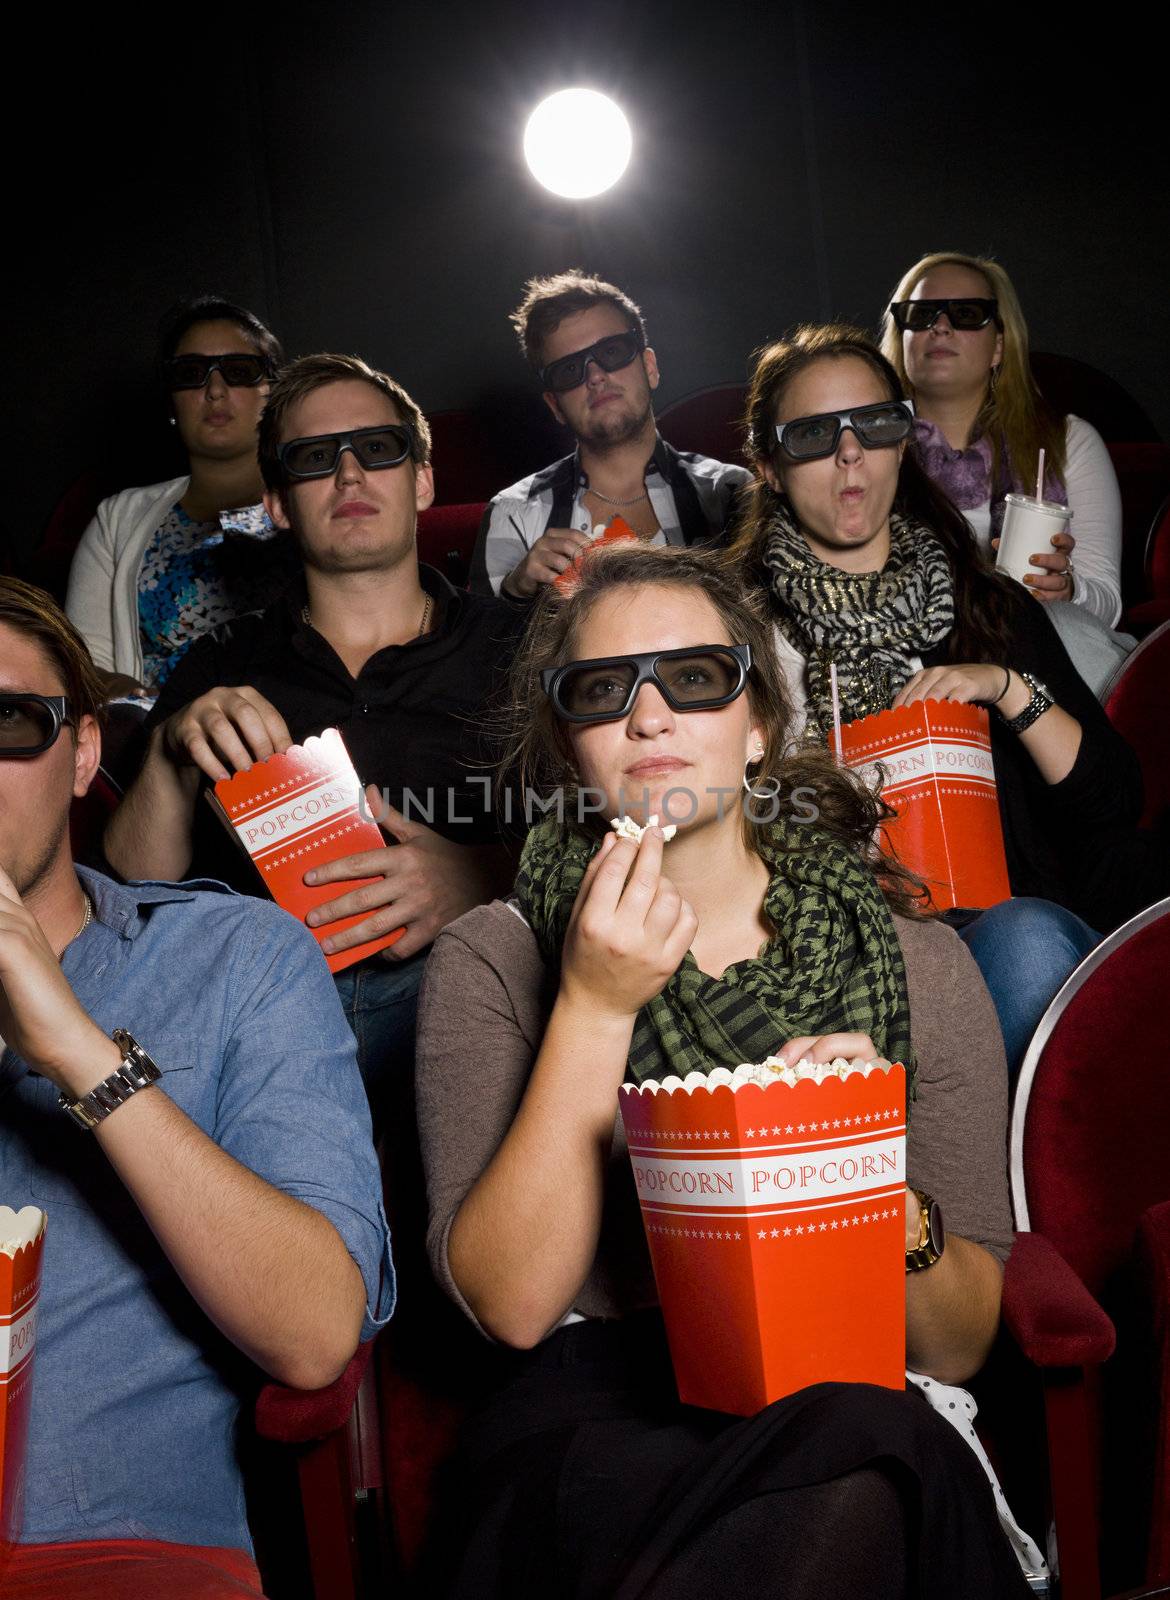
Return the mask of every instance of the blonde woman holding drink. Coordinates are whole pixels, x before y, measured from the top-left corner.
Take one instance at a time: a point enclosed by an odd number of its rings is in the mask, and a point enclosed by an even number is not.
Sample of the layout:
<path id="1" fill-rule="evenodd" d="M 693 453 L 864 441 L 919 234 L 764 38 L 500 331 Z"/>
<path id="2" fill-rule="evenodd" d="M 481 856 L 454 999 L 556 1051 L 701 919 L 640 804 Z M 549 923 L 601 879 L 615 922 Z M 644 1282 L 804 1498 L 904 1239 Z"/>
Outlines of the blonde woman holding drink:
<path id="1" fill-rule="evenodd" d="M 1052 535 L 1050 549 L 1038 548 L 1024 583 L 1041 603 L 1072 602 L 1110 629 L 1120 617 L 1121 502 L 1116 477 L 1104 441 L 1088 422 L 1075 416 L 1058 417 L 1046 404 L 1030 371 L 1027 327 L 1012 282 L 1001 264 L 985 258 L 947 251 L 923 256 L 900 280 L 883 317 L 881 344 L 915 406 L 915 445 L 923 468 L 965 515 L 982 550 L 989 551 L 1001 528 L 1006 493 L 1035 494 L 1040 451 L 1044 452 L 1043 498 L 1070 506 L 1073 514 L 1070 530 Z"/>

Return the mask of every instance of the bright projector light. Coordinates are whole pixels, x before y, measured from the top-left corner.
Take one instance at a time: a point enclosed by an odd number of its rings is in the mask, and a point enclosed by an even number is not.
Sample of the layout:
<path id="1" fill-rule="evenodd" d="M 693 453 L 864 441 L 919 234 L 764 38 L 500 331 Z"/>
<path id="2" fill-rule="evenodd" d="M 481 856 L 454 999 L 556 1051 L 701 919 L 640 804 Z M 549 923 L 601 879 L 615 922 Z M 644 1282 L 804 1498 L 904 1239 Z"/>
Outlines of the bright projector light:
<path id="1" fill-rule="evenodd" d="M 539 182 L 554 193 L 572 200 L 596 196 L 611 187 L 625 171 L 632 150 L 632 135 L 626 116 L 612 100 L 593 89 L 569 88 L 547 97 L 531 114 L 524 133 L 524 152 L 529 168 Z"/>

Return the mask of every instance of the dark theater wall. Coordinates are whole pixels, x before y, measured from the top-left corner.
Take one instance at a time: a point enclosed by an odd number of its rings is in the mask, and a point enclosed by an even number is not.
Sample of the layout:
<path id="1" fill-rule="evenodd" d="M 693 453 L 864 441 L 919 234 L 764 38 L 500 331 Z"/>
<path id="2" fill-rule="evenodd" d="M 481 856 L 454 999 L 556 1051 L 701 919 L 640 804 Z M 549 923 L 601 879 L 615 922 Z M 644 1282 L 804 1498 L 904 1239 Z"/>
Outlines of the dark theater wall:
<path id="1" fill-rule="evenodd" d="M 236 6 L 230 23 L 172 10 L 158 32 L 130 18 L 58 30 L 50 21 L 28 21 L 9 58 L 8 221 L 18 294 L 4 342 L 9 473 L 0 529 L 19 565 L 31 555 L 60 496 L 84 473 L 112 487 L 159 478 L 173 466 L 173 446 L 150 375 L 156 319 L 176 296 L 214 287 L 268 315 L 293 354 L 323 347 L 357 351 L 396 374 L 428 410 L 472 409 L 481 415 L 510 474 L 541 464 L 560 445 L 523 370 L 506 317 L 527 274 L 582 263 L 622 282 L 645 307 L 663 371 L 663 403 L 706 384 L 742 379 L 751 347 L 799 320 L 839 313 L 873 325 L 900 271 L 926 249 L 995 252 L 1017 280 L 1037 349 L 1078 356 L 1119 379 L 1165 434 L 1170 431 L 1166 368 L 1166 203 L 1161 115 L 1155 124 L 1154 65 L 1132 34 L 1073 33 L 1040 7 L 1003 21 L 1006 13 L 813 4 L 436 4 L 407 8 L 363 1 L 341 5 Z M 518 144 L 526 113 L 545 91 L 582 81 L 615 93 L 635 126 L 635 160 L 614 192 L 574 208 L 542 195 L 524 170 Z"/>

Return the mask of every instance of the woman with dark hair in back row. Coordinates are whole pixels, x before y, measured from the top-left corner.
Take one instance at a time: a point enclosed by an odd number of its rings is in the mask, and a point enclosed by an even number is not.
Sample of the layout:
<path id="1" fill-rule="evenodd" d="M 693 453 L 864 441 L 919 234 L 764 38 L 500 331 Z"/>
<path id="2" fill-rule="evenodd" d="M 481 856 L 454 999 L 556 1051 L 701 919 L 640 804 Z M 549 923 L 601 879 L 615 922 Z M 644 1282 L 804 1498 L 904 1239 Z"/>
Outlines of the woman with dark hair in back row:
<path id="1" fill-rule="evenodd" d="M 992 572 L 967 523 L 908 450 L 914 422 L 894 368 L 862 332 L 844 325 L 805 328 L 760 352 L 748 395 L 748 448 L 759 473 L 748 513 L 732 550 L 769 598 L 780 662 L 810 739 L 823 744 L 832 725 L 830 666 L 836 666 L 844 721 L 927 698 L 982 703 L 988 710 L 1010 885 L 1015 898 L 969 919 L 962 929 L 998 1005 L 1010 1065 L 1017 1066 L 1039 1016 L 1069 971 L 1103 934 L 1156 898 L 1168 876 L 1165 848 L 1136 829 L 1143 791 L 1138 761 L 1073 667 L 1046 611 L 1018 585 Z"/>
<path id="2" fill-rule="evenodd" d="M 175 428 L 188 457 L 189 473 L 166 482 L 124 490 L 103 501 L 81 539 L 71 569 L 66 608 L 101 670 L 116 675 L 114 687 L 140 686 L 153 697 L 193 640 L 219 624 L 268 603 L 288 570 L 288 549 L 263 510 L 256 433 L 270 383 L 283 359 L 279 340 L 254 313 L 215 295 L 181 302 L 165 317 L 160 336 L 160 371 Z"/>

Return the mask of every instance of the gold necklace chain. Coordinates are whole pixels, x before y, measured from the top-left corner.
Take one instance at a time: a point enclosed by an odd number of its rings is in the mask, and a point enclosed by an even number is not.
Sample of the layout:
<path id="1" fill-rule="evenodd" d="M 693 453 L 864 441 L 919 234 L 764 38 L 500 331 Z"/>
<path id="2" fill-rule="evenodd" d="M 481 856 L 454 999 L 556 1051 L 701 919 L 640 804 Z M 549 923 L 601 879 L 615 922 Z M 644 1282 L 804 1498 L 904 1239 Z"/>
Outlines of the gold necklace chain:
<path id="1" fill-rule="evenodd" d="M 586 492 L 593 495 L 597 499 L 609 505 L 620 508 L 634 505 L 649 499 L 648 492 L 644 490 L 638 495 L 625 499 L 619 499 L 608 496 L 590 486 Z"/>
<path id="2" fill-rule="evenodd" d="M 432 606 L 432 596 L 428 593 L 424 593 L 424 605 L 418 631 L 414 637 L 418 638 L 423 636 L 428 630 Z M 301 616 L 303 623 L 309 626 L 313 626 L 311 618 L 309 605 L 307 603 L 302 607 Z"/>
<path id="3" fill-rule="evenodd" d="M 83 897 L 85 901 L 85 910 L 82 921 L 77 931 L 73 937 L 74 940 L 80 937 L 86 930 L 93 918 L 94 912 L 92 899 L 83 890 Z"/>

